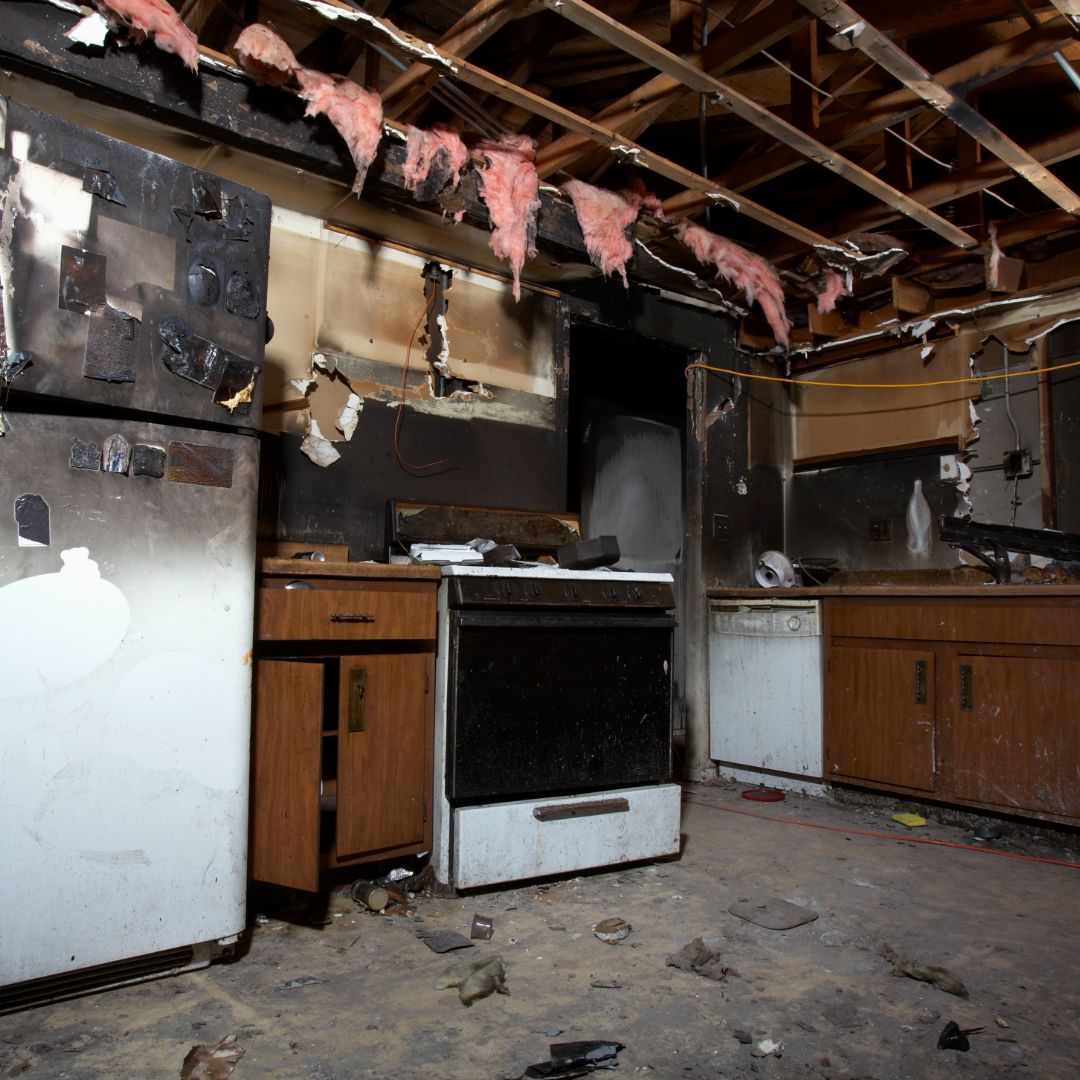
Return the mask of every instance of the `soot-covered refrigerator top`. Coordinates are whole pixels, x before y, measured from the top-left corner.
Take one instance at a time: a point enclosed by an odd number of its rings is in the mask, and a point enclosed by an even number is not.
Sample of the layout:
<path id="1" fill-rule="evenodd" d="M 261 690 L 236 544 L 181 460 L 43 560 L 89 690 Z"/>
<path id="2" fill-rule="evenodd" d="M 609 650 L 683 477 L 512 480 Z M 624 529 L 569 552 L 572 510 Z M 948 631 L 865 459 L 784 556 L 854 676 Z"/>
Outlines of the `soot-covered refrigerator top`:
<path id="1" fill-rule="evenodd" d="M 0 373 L 0 732 L 5 757 L 0 807 L 5 869 L 0 876 L 0 1010 L 205 963 L 235 942 L 245 925 L 251 648 L 261 372 L 267 328 L 266 299 L 270 203 L 259 193 L 11 102 L 2 102 L 3 147 L 0 169 L 0 270 L 4 321 Z"/>

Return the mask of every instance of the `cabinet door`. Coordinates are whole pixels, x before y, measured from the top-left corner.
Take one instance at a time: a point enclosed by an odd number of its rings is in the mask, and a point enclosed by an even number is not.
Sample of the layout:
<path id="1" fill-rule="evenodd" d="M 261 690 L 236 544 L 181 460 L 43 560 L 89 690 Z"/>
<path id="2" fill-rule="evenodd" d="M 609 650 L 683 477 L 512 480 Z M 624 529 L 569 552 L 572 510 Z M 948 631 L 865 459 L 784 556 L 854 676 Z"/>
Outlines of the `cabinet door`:
<path id="1" fill-rule="evenodd" d="M 952 795 L 998 806 L 1080 817 L 1080 729 L 1076 721 L 1076 704 L 1080 697 L 1080 660 L 1063 657 L 962 655 L 955 656 L 952 672 Z"/>
<path id="2" fill-rule="evenodd" d="M 845 642 L 832 645 L 827 672 L 826 775 L 852 778 L 924 791 L 934 791 L 934 655 L 928 649 L 879 647 Z"/>
<path id="3" fill-rule="evenodd" d="M 431 754 L 433 718 L 430 694 L 429 654 L 399 654 L 342 657 L 339 714 L 337 858 L 413 844 L 420 845 L 426 837 L 431 783 Z"/>
<path id="4" fill-rule="evenodd" d="M 250 872 L 253 879 L 315 892 L 319 881 L 320 771 L 324 665 L 320 663 L 261 658 L 255 665 L 254 694 L 254 726 L 252 748 L 252 788 Z"/>

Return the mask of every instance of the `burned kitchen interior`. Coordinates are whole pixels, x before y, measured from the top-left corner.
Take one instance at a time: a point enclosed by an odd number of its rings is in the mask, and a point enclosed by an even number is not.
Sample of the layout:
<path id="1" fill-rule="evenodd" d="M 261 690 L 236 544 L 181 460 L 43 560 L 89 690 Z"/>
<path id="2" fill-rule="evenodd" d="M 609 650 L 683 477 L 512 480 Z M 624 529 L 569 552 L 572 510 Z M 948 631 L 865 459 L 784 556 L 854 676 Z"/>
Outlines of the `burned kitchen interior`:
<path id="1" fill-rule="evenodd" d="M 855 0 L 7 0 L 0 9 L 0 722 L 6 768 L 0 791 L 0 1077 L 524 1078 L 646 1073 L 662 1078 L 1073 1077 L 1080 1052 L 1078 889 L 1080 792 L 1080 2 Z"/>

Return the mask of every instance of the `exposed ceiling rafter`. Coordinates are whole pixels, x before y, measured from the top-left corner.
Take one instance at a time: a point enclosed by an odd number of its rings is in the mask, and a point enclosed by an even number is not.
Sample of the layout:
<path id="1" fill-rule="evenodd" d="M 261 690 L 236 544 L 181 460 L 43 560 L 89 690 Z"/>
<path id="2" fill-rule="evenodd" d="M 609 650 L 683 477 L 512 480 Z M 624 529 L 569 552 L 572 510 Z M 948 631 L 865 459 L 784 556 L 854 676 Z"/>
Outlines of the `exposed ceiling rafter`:
<path id="1" fill-rule="evenodd" d="M 1056 205 L 1074 215 L 1080 215 L 1080 197 L 998 128 L 964 101 L 957 93 L 933 78 L 927 70 L 841 0 L 798 0 L 801 4 L 881 66 L 930 105 L 944 114 L 958 127 L 1000 158 Z"/>
<path id="2" fill-rule="evenodd" d="M 578 25 L 617 44 L 626 51 L 671 76 L 680 79 L 692 90 L 710 95 L 713 101 L 796 150 L 815 163 L 835 173 L 959 247 L 972 247 L 978 242 L 961 229 L 829 148 L 825 145 L 709 73 L 699 70 L 660 46 L 610 19 L 607 15 L 581 0 L 545 0 L 549 8 Z"/>

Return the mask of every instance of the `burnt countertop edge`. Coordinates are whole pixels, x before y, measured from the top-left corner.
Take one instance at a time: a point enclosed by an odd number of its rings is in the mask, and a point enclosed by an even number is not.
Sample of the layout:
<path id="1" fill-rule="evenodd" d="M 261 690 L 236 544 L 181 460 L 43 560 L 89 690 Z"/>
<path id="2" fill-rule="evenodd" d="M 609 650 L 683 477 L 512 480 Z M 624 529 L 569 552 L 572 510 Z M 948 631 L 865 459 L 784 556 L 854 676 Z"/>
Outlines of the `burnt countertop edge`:
<path id="1" fill-rule="evenodd" d="M 256 561 L 259 575 L 283 575 L 293 577 L 328 577 L 377 580 L 425 580 L 437 582 L 442 578 L 439 566 L 377 563 L 370 562 L 312 561 L 287 558 L 263 558 Z"/>
<path id="2" fill-rule="evenodd" d="M 992 583 L 966 585 L 852 585 L 830 586 L 798 586 L 786 588 L 738 587 L 715 586 L 705 590 L 706 599 L 773 600 L 809 600 L 823 598 L 863 597 L 939 597 L 990 598 L 1000 597 L 1047 598 L 1080 597 L 1080 585 L 1030 584 L 997 585 Z"/>

